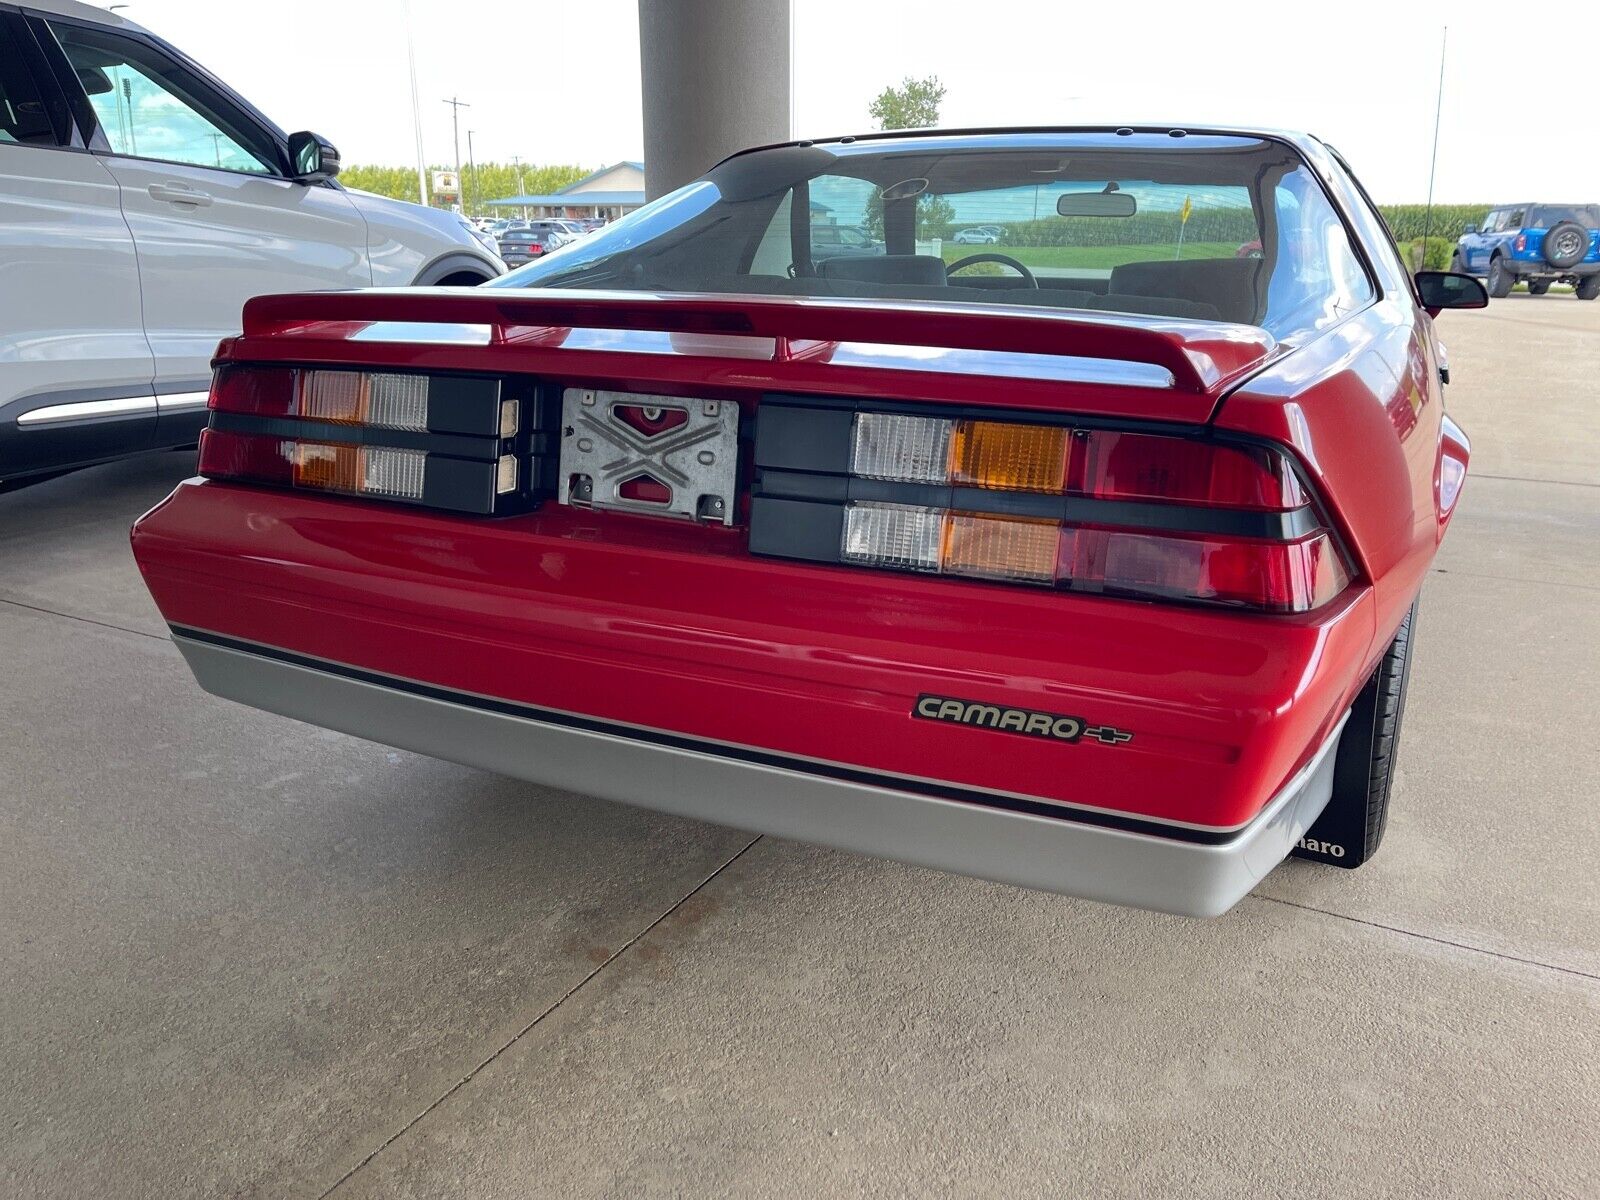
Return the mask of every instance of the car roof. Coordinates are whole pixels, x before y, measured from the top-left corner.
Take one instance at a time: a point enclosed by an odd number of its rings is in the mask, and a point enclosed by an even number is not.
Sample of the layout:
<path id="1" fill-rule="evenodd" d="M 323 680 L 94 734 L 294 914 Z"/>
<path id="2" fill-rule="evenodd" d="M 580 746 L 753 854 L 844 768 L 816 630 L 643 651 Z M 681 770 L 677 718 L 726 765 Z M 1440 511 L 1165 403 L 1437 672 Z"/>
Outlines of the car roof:
<path id="1" fill-rule="evenodd" d="M 819 146 L 837 154 L 880 153 L 886 150 L 943 150 L 997 148 L 1023 149 L 1059 146 L 1065 137 L 1090 148 L 1150 148 L 1179 143 L 1192 150 L 1198 144 L 1227 148 L 1248 141 L 1266 140 L 1289 144 L 1310 160 L 1321 160 L 1330 153 L 1325 143 L 1310 133 L 1266 127 L 1143 123 L 1130 125 L 1075 125 L 879 131 L 825 138 L 795 140 L 743 150 L 729 158 L 763 149 Z"/>
<path id="2" fill-rule="evenodd" d="M 128 28 L 142 31 L 143 27 L 121 15 L 93 5 L 72 0 L 23 0 L 23 7 L 49 15 L 66 16 L 107 26 Z"/>

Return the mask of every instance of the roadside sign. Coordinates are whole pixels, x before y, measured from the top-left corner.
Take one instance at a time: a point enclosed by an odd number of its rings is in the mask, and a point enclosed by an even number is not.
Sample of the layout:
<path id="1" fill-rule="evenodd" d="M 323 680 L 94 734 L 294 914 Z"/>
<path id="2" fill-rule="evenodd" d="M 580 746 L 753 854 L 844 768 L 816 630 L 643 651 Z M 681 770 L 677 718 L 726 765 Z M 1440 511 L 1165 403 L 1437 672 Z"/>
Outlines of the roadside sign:
<path id="1" fill-rule="evenodd" d="M 433 174 L 433 181 L 432 190 L 435 196 L 442 198 L 457 199 L 460 195 L 460 185 L 459 178 L 456 172 L 449 170 L 435 170 Z"/>

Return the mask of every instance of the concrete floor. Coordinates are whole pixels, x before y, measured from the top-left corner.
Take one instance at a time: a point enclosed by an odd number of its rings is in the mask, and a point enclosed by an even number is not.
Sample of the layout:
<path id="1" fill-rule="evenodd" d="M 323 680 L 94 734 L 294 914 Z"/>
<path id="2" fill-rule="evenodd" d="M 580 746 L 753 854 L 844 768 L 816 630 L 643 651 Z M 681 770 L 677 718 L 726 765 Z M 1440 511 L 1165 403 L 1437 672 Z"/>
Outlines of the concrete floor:
<path id="1" fill-rule="evenodd" d="M 1592 858 L 1600 841 L 1600 304 L 1513 296 L 1484 313 L 1443 317 L 1456 379 L 1448 400 L 1476 445 L 1464 506 L 1426 590 L 1393 822 L 1382 855 L 1356 874 L 1289 862 L 1225 919 L 1199 924 L 1022 891 L 558 794 L 302 726 L 202 695 L 169 645 L 127 553 L 127 525 L 188 469 L 183 455 L 108 466 L 0 499 L 0 1194 L 11 1196 L 871 1195 L 1600 1196 L 1600 887 Z"/>

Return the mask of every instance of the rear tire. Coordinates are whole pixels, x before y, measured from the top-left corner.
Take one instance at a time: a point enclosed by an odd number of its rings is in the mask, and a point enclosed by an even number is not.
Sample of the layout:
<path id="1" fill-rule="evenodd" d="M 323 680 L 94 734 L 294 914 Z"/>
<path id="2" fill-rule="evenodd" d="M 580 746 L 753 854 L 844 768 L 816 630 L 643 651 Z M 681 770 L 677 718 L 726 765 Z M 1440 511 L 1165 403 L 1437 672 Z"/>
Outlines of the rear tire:
<path id="1" fill-rule="evenodd" d="M 1600 274 L 1591 274 L 1580 279 L 1576 286 L 1575 292 L 1578 298 L 1584 300 L 1593 300 L 1600 296 Z"/>
<path id="2" fill-rule="evenodd" d="M 1374 673 L 1354 704 L 1337 748 L 1332 795 L 1324 811 L 1291 855 L 1351 870 L 1373 857 L 1385 833 L 1412 658 L 1411 649 L 1418 606 L 1414 601 Z"/>
<path id="3" fill-rule="evenodd" d="M 1516 281 L 1514 275 L 1506 269 L 1502 259 L 1496 255 L 1490 262 L 1487 279 L 1488 294 L 1493 298 L 1504 298 L 1509 295 Z"/>
<path id="4" fill-rule="evenodd" d="M 1539 296 L 1547 294 L 1551 286 L 1551 281 L 1547 280 L 1528 280 L 1528 290 L 1531 295 Z"/>

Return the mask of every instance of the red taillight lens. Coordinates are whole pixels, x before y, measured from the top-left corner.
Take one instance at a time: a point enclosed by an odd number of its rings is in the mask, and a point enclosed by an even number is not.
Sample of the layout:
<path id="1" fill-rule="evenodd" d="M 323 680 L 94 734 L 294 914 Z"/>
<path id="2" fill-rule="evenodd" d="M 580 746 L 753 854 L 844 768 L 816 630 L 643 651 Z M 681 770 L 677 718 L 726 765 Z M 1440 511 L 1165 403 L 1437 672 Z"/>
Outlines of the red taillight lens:
<path id="1" fill-rule="evenodd" d="M 294 442 L 286 439 L 236 433 L 215 429 L 205 429 L 200 434 L 198 468 L 200 474 L 206 477 L 244 479 L 269 484 L 290 485 L 293 481 Z"/>
<path id="2" fill-rule="evenodd" d="M 1260 540 L 1225 540 L 1122 530 L 1063 528 L 1055 573 L 1060 585 L 1074 591 L 1149 596 L 1244 606 L 1274 612 L 1303 612 L 1326 604 L 1349 584 L 1349 576 L 1325 531 L 1289 543 Z"/>
<path id="3" fill-rule="evenodd" d="M 1519 252 L 1524 251 L 1527 245 L 1526 234 L 1518 234 L 1515 240 L 1515 250 Z"/>
<path id="4" fill-rule="evenodd" d="M 1288 511 L 1306 504 L 1305 494 L 1283 458 L 1262 447 L 1245 447 L 1156 435 L 1098 430 L 1081 432 L 1075 437 L 1068 486 L 1069 493 L 1101 499 L 1166 501 L 1268 511 Z"/>

